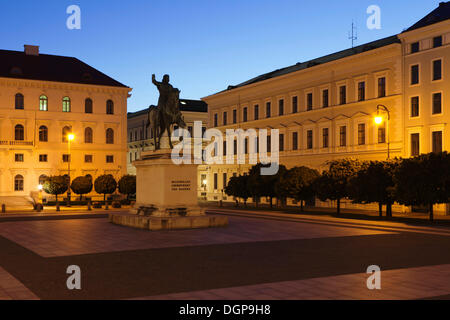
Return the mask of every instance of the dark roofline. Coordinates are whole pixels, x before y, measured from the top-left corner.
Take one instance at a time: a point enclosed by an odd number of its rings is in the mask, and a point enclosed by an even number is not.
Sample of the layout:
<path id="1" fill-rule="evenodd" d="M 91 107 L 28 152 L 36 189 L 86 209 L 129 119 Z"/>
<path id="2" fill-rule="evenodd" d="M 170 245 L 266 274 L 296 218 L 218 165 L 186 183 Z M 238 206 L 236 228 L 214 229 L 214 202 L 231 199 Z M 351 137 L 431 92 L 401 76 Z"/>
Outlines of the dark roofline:
<path id="1" fill-rule="evenodd" d="M 404 33 L 422 28 L 428 26 L 444 21 L 449 19 L 450 15 L 450 2 L 440 2 L 438 7 L 427 15 L 412 26 L 401 33 Z"/>
<path id="2" fill-rule="evenodd" d="M 307 61 L 308 62 L 298 63 L 294 65 L 263 74 L 234 86 L 230 86 L 225 90 L 218 92 L 217 94 L 229 91 L 249 85 L 278 77 L 309 68 L 345 58 L 376 49 L 391 45 L 397 43 L 401 43 L 400 39 L 395 35 L 371 42 L 352 48 L 344 50 L 331 54 Z"/>
<path id="3" fill-rule="evenodd" d="M 180 111 L 185 112 L 190 112 L 207 113 L 208 111 L 208 106 L 206 102 L 199 100 L 184 99 L 180 99 Z M 127 115 L 127 119 L 129 119 L 137 117 L 143 115 L 147 113 L 149 108 L 156 108 L 156 106 L 155 105 L 151 105 L 147 108 L 134 112 L 128 112 Z M 181 103 L 183 102 L 187 103 L 185 104 Z"/>

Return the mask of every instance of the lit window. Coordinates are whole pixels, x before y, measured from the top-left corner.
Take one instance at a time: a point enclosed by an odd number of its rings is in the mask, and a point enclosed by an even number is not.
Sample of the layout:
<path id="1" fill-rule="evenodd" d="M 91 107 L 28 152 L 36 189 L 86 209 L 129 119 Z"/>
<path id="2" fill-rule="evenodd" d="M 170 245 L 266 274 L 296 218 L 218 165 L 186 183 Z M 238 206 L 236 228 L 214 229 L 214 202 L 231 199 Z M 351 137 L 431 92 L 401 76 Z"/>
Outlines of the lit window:
<path id="1" fill-rule="evenodd" d="M 39 141 L 42 142 L 48 142 L 48 128 L 45 126 L 40 126 L 39 131 Z"/>
<path id="2" fill-rule="evenodd" d="M 65 112 L 71 112 L 71 102 L 69 97 L 65 97 L 63 98 L 63 102 L 62 111 Z"/>
<path id="3" fill-rule="evenodd" d="M 39 99 L 39 110 L 42 111 L 48 111 L 48 100 L 47 96 L 43 95 L 41 95 Z"/>

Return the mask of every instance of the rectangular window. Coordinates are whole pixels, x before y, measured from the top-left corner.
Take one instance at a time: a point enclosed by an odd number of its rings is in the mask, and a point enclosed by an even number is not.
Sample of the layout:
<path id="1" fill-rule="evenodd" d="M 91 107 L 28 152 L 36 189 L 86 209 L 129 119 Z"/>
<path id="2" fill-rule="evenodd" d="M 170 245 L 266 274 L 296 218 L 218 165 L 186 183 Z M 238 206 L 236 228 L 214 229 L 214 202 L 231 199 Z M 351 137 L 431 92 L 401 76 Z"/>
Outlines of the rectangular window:
<path id="1" fill-rule="evenodd" d="M 93 156 L 91 155 L 85 155 L 85 163 L 92 163 L 93 161 Z"/>
<path id="2" fill-rule="evenodd" d="M 313 149 L 313 132 L 312 130 L 308 130 L 307 133 L 307 149 L 309 149 L 309 150 Z"/>
<path id="3" fill-rule="evenodd" d="M 411 98 L 411 117 L 418 117 L 419 115 L 419 97 L 417 96 Z"/>
<path id="4" fill-rule="evenodd" d="M 442 151 L 442 131 L 437 131 L 432 133 L 432 152 L 435 153 L 441 153 Z"/>
<path id="5" fill-rule="evenodd" d="M 234 155 L 237 155 L 238 151 L 237 140 L 233 140 L 233 143 Z"/>
<path id="6" fill-rule="evenodd" d="M 39 162 L 48 162 L 48 155 L 46 154 L 40 154 L 39 157 Z"/>
<path id="7" fill-rule="evenodd" d="M 347 103 L 346 90 L 347 92 L 346 87 L 347 86 L 341 86 L 339 90 L 340 90 L 340 105 L 343 105 Z"/>
<path id="8" fill-rule="evenodd" d="M 442 60 L 437 60 L 433 61 L 433 81 L 440 80 L 442 79 Z"/>
<path id="9" fill-rule="evenodd" d="M 107 155 L 106 158 L 106 163 L 114 163 L 114 156 L 112 155 Z"/>
<path id="10" fill-rule="evenodd" d="M 227 154 L 227 143 L 224 138 L 223 145 L 223 155 L 226 156 Z"/>
<path id="11" fill-rule="evenodd" d="M 379 144 L 383 144 L 386 143 L 386 129 L 385 127 L 382 127 L 378 128 L 378 142 Z"/>
<path id="12" fill-rule="evenodd" d="M 419 84 L 419 65 L 415 65 L 411 67 L 411 85 L 414 85 Z"/>
<path id="13" fill-rule="evenodd" d="M 284 114 L 284 100 L 282 99 L 280 100 L 279 101 L 279 116 L 283 116 Z"/>
<path id="14" fill-rule="evenodd" d="M 307 111 L 309 111 L 313 110 L 313 95 L 312 93 L 308 93 L 307 96 Z"/>
<path id="15" fill-rule="evenodd" d="M 298 150 L 298 132 L 293 132 L 292 138 L 293 150 Z"/>
<path id="16" fill-rule="evenodd" d="M 70 155 L 66 154 L 63 154 L 62 158 L 64 163 L 66 163 L 70 161 Z"/>
<path id="17" fill-rule="evenodd" d="M 437 36 L 439 37 L 434 37 L 433 40 L 433 48 L 441 47 L 443 43 L 443 39 L 442 36 Z"/>
<path id="18" fill-rule="evenodd" d="M 296 96 L 292 97 L 292 113 L 298 113 L 298 98 L 299 97 Z"/>
<path id="19" fill-rule="evenodd" d="M 218 174 L 216 173 L 214 173 L 214 190 L 217 190 L 218 188 Z"/>
<path id="20" fill-rule="evenodd" d="M 419 42 L 414 42 L 416 43 L 412 43 L 411 46 L 411 53 L 415 53 L 419 52 L 420 48 Z"/>
<path id="21" fill-rule="evenodd" d="M 235 108 L 233 111 L 233 124 L 236 124 L 237 122 L 237 111 Z"/>
<path id="22" fill-rule="evenodd" d="M 365 145 L 366 143 L 366 139 L 365 124 L 358 124 L 358 144 L 361 145 Z"/>
<path id="23" fill-rule="evenodd" d="M 432 113 L 435 114 L 441 114 L 442 112 L 442 93 L 434 93 L 433 96 L 433 108 Z"/>
<path id="24" fill-rule="evenodd" d="M 249 146 L 248 139 L 249 138 L 245 138 L 244 141 L 244 153 L 247 154 L 249 153 L 248 146 Z"/>
<path id="25" fill-rule="evenodd" d="M 329 128 L 323 128 L 322 135 L 323 140 L 322 143 L 323 148 L 328 148 L 329 146 Z"/>
<path id="26" fill-rule="evenodd" d="M 223 189 L 225 189 L 227 185 L 227 173 L 223 173 Z"/>
<path id="27" fill-rule="evenodd" d="M 243 122 L 247 122 L 248 120 L 248 109 L 249 108 L 245 107 L 243 109 Z"/>
<path id="28" fill-rule="evenodd" d="M 223 125 L 226 126 L 227 124 L 227 112 L 223 112 Z"/>
<path id="29" fill-rule="evenodd" d="M 254 120 L 259 120 L 259 105 L 255 105 L 254 108 Z"/>
<path id="30" fill-rule="evenodd" d="M 359 82 L 358 85 L 358 101 L 364 101 L 365 99 L 365 82 L 363 81 L 364 82 Z"/>
<path id="31" fill-rule="evenodd" d="M 382 77 L 378 79 L 378 96 L 379 98 L 384 97 L 386 97 L 386 78 L 384 77 Z"/>
<path id="32" fill-rule="evenodd" d="M 266 118 L 270 118 L 271 116 L 271 102 L 267 102 L 266 105 Z"/>
<path id="33" fill-rule="evenodd" d="M 345 147 L 347 145 L 346 128 L 348 127 L 344 126 L 341 126 L 340 129 L 340 145 L 341 147 Z"/>
<path id="34" fill-rule="evenodd" d="M 329 107 L 329 91 L 330 90 L 326 89 L 322 91 L 322 107 L 325 108 Z"/>
<path id="35" fill-rule="evenodd" d="M 271 152 L 272 151 L 271 148 L 272 147 L 271 142 L 271 136 L 267 136 L 267 152 Z"/>
<path id="36" fill-rule="evenodd" d="M 15 154 L 15 162 L 24 162 L 24 154 Z"/>
<path id="37" fill-rule="evenodd" d="M 214 114 L 214 127 L 218 127 L 218 114 Z"/>
<path id="38" fill-rule="evenodd" d="M 411 134 L 411 155 L 412 157 L 419 156 L 420 152 L 420 137 L 419 133 L 413 133 L 415 134 Z"/>
<path id="39" fill-rule="evenodd" d="M 284 134 L 279 134 L 279 150 L 280 152 L 284 151 Z"/>

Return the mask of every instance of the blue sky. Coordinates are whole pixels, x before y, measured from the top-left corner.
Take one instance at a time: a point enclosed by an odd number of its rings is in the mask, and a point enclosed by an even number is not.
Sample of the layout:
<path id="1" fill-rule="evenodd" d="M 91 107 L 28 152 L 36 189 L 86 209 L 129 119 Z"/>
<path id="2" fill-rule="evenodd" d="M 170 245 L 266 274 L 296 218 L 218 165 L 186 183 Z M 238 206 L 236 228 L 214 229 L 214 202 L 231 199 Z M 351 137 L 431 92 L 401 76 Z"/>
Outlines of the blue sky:
<path id="1" fill-rule="evenodd" d="M 353 19 L 358 28 L 358 45 L 399 33 L 437 7 L 440 1 L 406 0 L 345 0 L 341 1 L 269 0 L 96 0 L 18 0 L 14 1 L 0 0 L 0 49 L 23 50 L 23 44 L 39 44 L 43 53 L 74 56 L 134 89 L 128 105 L 129 111 L 137 111 L 157 102 L 158 92 L 151 82 L 151 74 L 156 73 L 158 80 L 166 73 L 170 74 L 173 85 L 181 89 L 181 98 L 197 99 L 225 89 L 228 85 L 237 84 L 263 73 L 348 48 L 352 43 L 347 39 Z M 370 30 L 366 28 L 367 8 L 371 5 L 377 5 L 381 8 L 382 30 Z M 81 8 L 81 30 L 69 30 L 66 26 L 67 15 L 66 8 L 74 4 Z"/>

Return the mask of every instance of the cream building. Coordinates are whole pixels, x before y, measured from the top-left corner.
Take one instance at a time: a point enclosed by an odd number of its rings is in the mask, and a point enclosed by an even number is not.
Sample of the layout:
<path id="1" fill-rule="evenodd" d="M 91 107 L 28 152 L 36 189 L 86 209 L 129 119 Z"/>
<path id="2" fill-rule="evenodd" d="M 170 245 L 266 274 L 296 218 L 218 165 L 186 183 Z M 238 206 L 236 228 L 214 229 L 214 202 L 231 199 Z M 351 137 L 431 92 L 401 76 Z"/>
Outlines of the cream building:
<path id="1" fill-rule="evenodd" d="M 289 168 L 303 165 L 321 170 L 325 168 L 328 160 L 351 157 L 363 160 L 386 160 L 389 147 L 390 157 L 409 157 L 417 154 L 450 149 L 447 126 L 450 122 L 450 112 L 447 101 L 450 94 L 450 62 L 450 2 L 440 4 L 438 8 L 403 33 L 326 56 L 267 73 L 235 86 L 230 86 L 227 90 L 202 98 L 209 105 L 209 127 L 215 127 L 223 131 L 229 128 L 280 129 L 280 162 Z M 207 191 L 208 200 L 219 200 L 224 197 L 222 190 L 231 176 L 247 172 L 250 165 L 216 165 L 208 168 Z M 378 105 L 383 105 L 390 111 L 390 121 L 377 126 L 374 121 Z M 381 107 L 380 113 L 387 121 L 387 114 Z M 445 212 L 444 205 L 437 209 Z"/>
<path id="2" fill-rule="evenodd" d="M 133 161 L 140 159 L 140 156 L 143 151 L 147 151 L 154 150 L 154 140 L 149 128 L 145 127 L 148 121 L 148 109 L 144 109 L 133 113 L 128 113 L 128 144 L 127 167 L 128 174 L 136 175 L 136 169 L 133 164 Z M 180 105 L 179 107 L 182 114 L 188 130 L 192 133 L 193 127 L 195 121 L 201 121 L 203 125 L 203 131 L 206 130 L 208 119 L 208 107 L 206 103 L 202 101 L 196 100 L 180 99 Z M 161 148 L 169 148 L 168 139 L 167 134 L 164 134 L 161 140 Z"/>
<path id="3" fill-rule="evenodd" d="M 91 175 L 94 179 L 101 174 L 113 174 L 117 179 L 126 173 L 127 131 L 126 126 L 127 100 L 131 89 L 75 58 L 41 54 L 38 46 L 25 46 L 25 52 L 0 50 L 0 163 L 0 196 L 29 196 L 31 191 L 36 191 L 39 183 L 47 176 L 68 174 L 69 146 L 66 137 L 69 132 L 73 133 L 75 138 L 70 147 L 70 175 L 72 179 L 82 175 Z"/>

